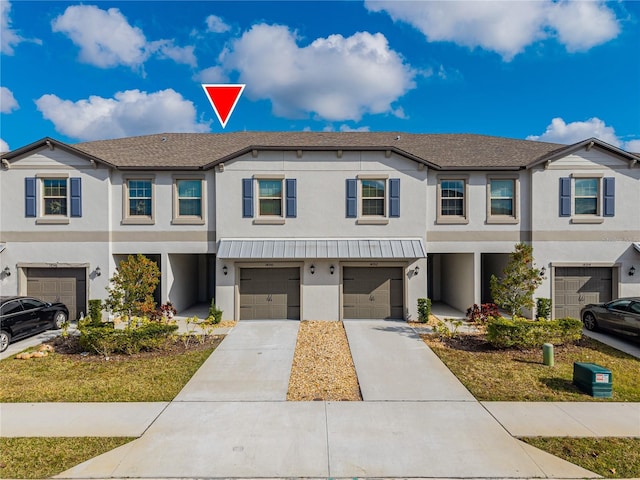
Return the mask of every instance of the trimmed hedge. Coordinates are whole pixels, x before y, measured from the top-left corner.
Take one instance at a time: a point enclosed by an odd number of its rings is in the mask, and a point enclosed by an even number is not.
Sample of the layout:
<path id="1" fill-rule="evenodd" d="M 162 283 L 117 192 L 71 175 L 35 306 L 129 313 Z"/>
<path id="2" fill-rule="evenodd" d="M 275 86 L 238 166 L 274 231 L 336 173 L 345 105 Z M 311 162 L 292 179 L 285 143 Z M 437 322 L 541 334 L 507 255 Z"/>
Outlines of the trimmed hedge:
<path id="1" fill-rule="evenodd" d="M 565 318 L 554 320 L 533 321 L 520 318 L 516 318 L 512 320 L 501 317 L 489 319 L 487 330 L 487 339 L 491 345 L 497 348 L 532 348 L 541 347 L 545 342 L 557 345 L 574 342 L 580 339 L 582 335 L 582 321 L 572 318 Z"/>
<path id="2" fill-rule="evenodd" d="M 178 328 L 176 324 L 154 323 L 147 323 L 135 328 L 117 329 L 110 323 L 105 323 L 99 326 L 88 325 L 80 329 L 80 346 L 87 351 L 92 351 L 105 356 L 115 353 L 133 354 L 143 351 L 148 351 L 160 349 L 165 346 L 168 339 L 175 333 Z"/>

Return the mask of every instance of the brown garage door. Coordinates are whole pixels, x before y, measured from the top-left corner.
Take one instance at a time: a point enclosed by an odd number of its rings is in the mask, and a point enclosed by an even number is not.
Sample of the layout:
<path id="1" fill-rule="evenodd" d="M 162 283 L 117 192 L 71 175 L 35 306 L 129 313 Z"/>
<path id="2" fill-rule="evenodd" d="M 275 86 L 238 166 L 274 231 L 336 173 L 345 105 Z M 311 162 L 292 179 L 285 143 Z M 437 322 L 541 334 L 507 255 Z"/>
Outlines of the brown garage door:
<path id="1" fill-rule="evenodd" d="M 350 319 L 370 319 L 403 318 L 403 269 L 398 267 L 344 267 L 343 274 L 343 318 Z"/>
<path id="2" fill-rule="evenodd" d="M 583 306 L 590 303 L 606 302 L 612 299 L 612 287 L 613 269 L 600 267 L 555 267 L 554 294 L 554 312 L 555 318 L 562 318 L 567 317 L 580 318 L 580 311 Z"/>
<path id="3" fill-rule="evenodd" d="M 300 269 L 296 268 L 241 268 L 240 273 L 240 320 L 268 319 L 300 319 Z"/>
<path id="4" fill-rule="evenodd" d="M 86 270 L 82 268 L 28 268 L 26 272 L 27 280 L 27 295 L 33 296 L 49 302 L 54 302 L 59 301 L 63 303 L 68 307 L 70 319 L 77 319 L 81 312 L 87 313 L 86 300 Z"/>

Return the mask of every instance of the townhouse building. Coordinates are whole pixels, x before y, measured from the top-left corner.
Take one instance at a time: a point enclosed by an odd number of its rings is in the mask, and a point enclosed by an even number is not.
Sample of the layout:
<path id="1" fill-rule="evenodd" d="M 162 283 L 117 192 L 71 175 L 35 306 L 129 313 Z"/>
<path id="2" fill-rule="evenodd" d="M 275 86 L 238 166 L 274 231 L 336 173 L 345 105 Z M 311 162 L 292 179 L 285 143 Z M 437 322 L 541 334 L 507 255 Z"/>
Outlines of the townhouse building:
<path id="1" fill-rule="evenodd" d="M 0 294 L 34 295 L 67 303 L 74 318 L 86 311 L 89 298 L 105 299 L 108 282 L 122 259 L 140 252 L 157 262 L 162 274 L 155 300 L 172 302 L 179 311 L 214 298 L 227 319 L 270 319 L 417 318 L 417 298 L 428 297 L 463 310 L 475 303 L 490 301 L 489 278 L 500 274 L 517 242 L 532 244 L 536 263 L 546 274 L 535 296 L 552 298 L 554 317 L 578 316 L 582 304 L 640 294 L 640 157 L 593 138 L 569 146 L 549 143 L 465 134 L 412 134 L 389 132 L 238 132 L 223 134 L 166 134 L 69 144 L 48 137 L 0 156 Z"/>

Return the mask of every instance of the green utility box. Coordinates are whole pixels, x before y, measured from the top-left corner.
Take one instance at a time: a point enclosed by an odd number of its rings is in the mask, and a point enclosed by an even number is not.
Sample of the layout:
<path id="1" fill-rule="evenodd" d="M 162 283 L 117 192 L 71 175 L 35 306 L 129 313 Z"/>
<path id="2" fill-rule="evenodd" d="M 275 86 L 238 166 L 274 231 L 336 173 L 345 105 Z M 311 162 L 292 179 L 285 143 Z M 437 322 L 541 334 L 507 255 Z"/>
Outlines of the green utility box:
<path id="1" fill-rule="evenodd" d="M 573 383 L 583 391 L 594 397 L 608 398 L 612 398 L 612 375 L 610 370 L 596 364 L 592 363 L 574 362 L 573 379 Z"/>

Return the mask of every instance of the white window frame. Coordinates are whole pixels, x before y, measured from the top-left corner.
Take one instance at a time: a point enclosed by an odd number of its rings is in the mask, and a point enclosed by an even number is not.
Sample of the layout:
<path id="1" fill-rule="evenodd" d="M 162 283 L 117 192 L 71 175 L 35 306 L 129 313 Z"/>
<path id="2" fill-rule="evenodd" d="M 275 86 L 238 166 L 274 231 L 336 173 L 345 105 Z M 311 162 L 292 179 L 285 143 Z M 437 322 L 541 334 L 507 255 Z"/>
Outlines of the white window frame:
<path id="1" fill-rule="evenodd" d="M 37 192 L 39 203 L 38 215 L 36 219 L 36 224 L 69 224 L 70 212 L 70 195 L 69 174 L 65 173 L 48 173 L 44 174 L 37 174 L 36 177 L 38 180 L 37 184 L 38 192 Z M 66 214 L 45 214 L 45 180 L 64 180 L 66 183 Z"/>
<path id="2" fill-rule="evenodd" d="M 469 175 L 453 175 L 437 175 L 437 194 L 436 209 L 437 207 L 436 220 L 437 224 L 469 224 L 469 210 L 468 206 L 469 200 Z M 442 210 L 442 183 L 446 181 L 463 181 L 463 196 L 462 200 L 463 206 L 463 215 L 443 215 Z"/>
<path id="3" fill-rule="evenodd" d="M 487 224 L 515 224 L 519 223 L 519 212 L 520 194 L 519 175 L 511 175 L 491 174 L 487 176 L 487 197 L 486 220 Z M 512 211 L 512 215 L 497 215 L 492 213 L 491 206 L 491 200 L 493 199 L 491 189 L 491 185 L 493 180 L 509 180 L 513 181 Z"/>
<path id="4" fill-rule="evenodd" d="M 201 225 L 205 224 L 206 212 L 206 197 L 206 183 L 203 175 L 176 174 L 174 175 L 172 184 L 173 188 L 173 213 L 172 224 L 179 225 Z M 179 204 L 180 199 L 178 195 L 179 191 L 178 184 L 181 181 L 189 181 L 189 180 L 201 182 L 201 194 L 200 198 L 201 208 L 201 215 L 180 215 Z"/>
<path id="5" fill-rule="evenodd" d="M 278 225 L 285 224 L 285 210 L 286 206 L 285 197 L 285 175 L 281 174 L 261 174 L 253 176 L 254 190 L 254 210 L 256 214 L 252 224 L 271 225 Z M 281 195 L 280 200 L 281 204 L 280 215 L 274 214 L 262 214 L 260 207 L 260 181 L 279 181 L 281 185 Z"/>
<path id="6" fill-rule="evenodd" d="M 359 174 L 357 177 L 357 185 L 358 217 L 356 220 L 356 224 L 365 225 L 385 225 L 389 223 L 389 203 L 388 205 L 389 188 L 388 175 L 382 174 Z M 380 181 L 384 182 L 383 207 L 384 215 L 378 215 L 364 214 L 364 202 L 365 198 L 363 195 L 363 181 L 367 180 Z M 368 198 L 380 198 L 378 197 L 365 197 Z"/>
<path id="7" fill-rule="evenodd" d="M 155 224 L 155 175 L 134 175 L 132 176 L 125 176 L 123 179 L 123 215 L 122 224 Z M 130 199 L 131 201 L 129 182 L 132 181 L 149 181 L 151 185 L 151 215 L 132 215 L 130 211 Z"/>
<path id="8" fill-rule="evenodd" d="M 605 222 L 602 214 L 603 210 L 603 183 L 604 173 L 596 172 L 586 172 L 582 173 L 571 173 L 571 210 L 572 214 L 571 219 L 571 223 L 580 224 L 596 224 Z M 596 214 L 577 214 L 575 209 L 576 198 L 594 198 L 592 197 L 576 197 L 576 180 L 580 180 L 582 179 L 592 179 L 597 181 L 596 210 Z"/>

